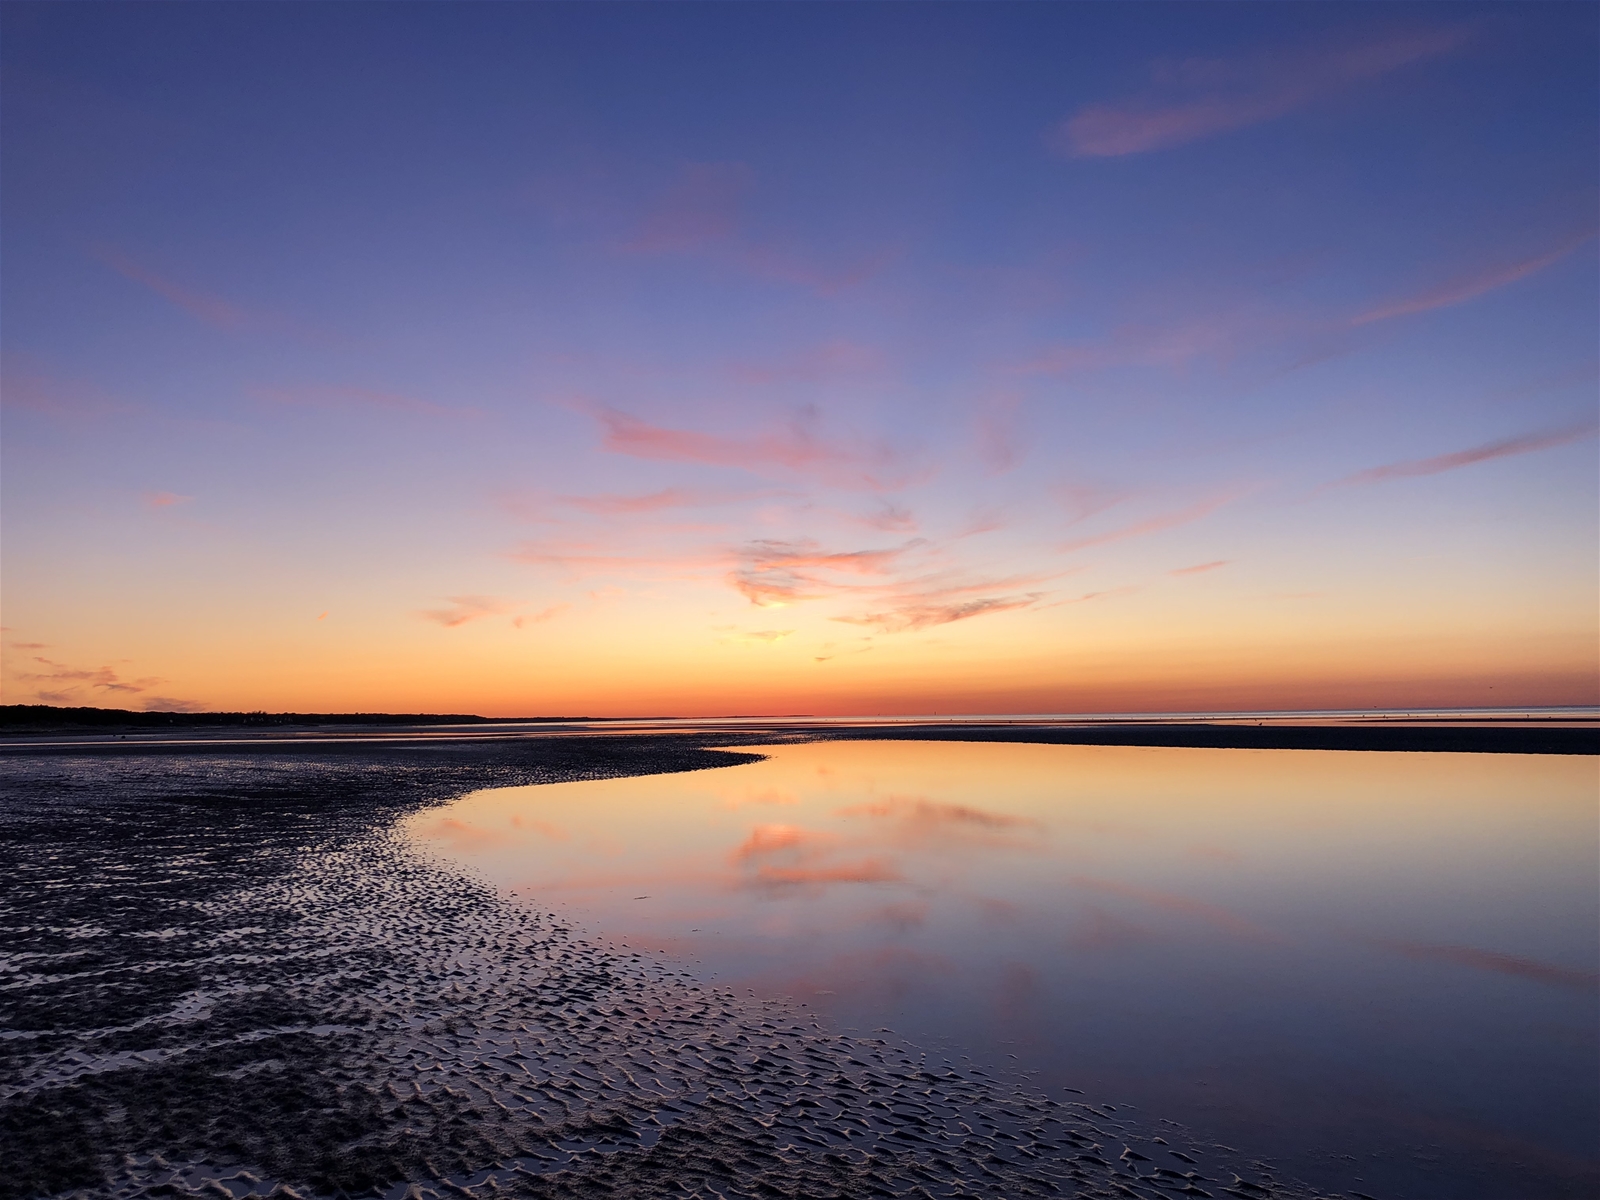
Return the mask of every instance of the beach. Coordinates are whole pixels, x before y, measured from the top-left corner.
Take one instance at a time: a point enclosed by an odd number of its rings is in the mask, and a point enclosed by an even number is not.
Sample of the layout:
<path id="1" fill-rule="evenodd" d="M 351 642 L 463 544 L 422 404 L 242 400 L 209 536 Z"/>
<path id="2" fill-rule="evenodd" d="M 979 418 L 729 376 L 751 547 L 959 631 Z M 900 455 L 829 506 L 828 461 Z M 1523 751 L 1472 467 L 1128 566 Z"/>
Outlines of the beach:
<path id="1" fill-rule="evenodd" d="M 172 753 L 6 754 L 5 839 L 19 866 L 8 875 L 3 1114 L 9 1160 L 0 1182 L 5 1195 L 304 1194 L 742 1195 L 1005 1194 L 1154 1195 L 1233 1187 L 1255 1196 L 1309 1195 L 1262 1165 L 1076 1096 L 1041 1096 L 1020 1077 L 951 1068 L 887 1033 L 846 1035 L 823 1028 L 802 1004 L 742 995 L 698 981 L 673 963 L 604 947 L 593 937 L 419 856 L 391 834 L 395 817 L 476 787 L 697 769 L 746 760 L 671 737 L 393 748 L 351 746 Z"/>

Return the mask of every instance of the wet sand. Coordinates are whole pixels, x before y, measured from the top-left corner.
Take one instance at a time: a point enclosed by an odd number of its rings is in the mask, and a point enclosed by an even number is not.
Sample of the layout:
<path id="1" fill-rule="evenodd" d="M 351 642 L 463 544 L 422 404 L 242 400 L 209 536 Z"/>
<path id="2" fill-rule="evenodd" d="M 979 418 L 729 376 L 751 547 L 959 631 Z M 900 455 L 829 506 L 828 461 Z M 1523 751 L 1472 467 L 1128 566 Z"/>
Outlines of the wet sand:
<path id="1" fill-rule="evenodd" d="M 887 1030 L 853 1034 L 827 1028 L 801 1004 L 739 995 L 697 980 L 672 961 L 628 952 L 422 856 L 394 833 L 405 815 L 483 787 L 709 768 L 752 757 L 706 748 L 707 737 L 586 736 L 382 744 L 106 745 L 93 750 L 10 747 L 0 758 L 0 839 L 13 866 L 0 881 L 6 946 L 0 990 L 0 1196 L 105 1195 L 663 1196 L 1307 1196 L 1312 1193 L 1228 1148 L 1202 1143 L 1173 1124 L 1072 1094 L 1041 1095 L 1024 1076 L 1002 1077 L 909 1045 Z"/>

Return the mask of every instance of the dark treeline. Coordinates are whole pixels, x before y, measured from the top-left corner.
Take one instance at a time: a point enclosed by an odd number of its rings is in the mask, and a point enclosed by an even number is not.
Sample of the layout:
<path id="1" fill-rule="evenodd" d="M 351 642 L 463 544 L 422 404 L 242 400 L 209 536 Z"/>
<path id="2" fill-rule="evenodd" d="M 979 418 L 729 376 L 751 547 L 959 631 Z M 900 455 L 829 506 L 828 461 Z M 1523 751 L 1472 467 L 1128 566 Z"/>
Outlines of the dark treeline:
<path id="1" fill-rule="evenodd" d="M 299 713 L 237 712 L 149 712 L 90 707 L 60 707 L 48 705 L 0 705 L 0 728 L 62 728 L 66 727 L 129 728 L 186 728 L 302 726 L 491 724 L 514 720 L 560 721 L 588 719 L 576 717 L 492 718 L 469 714 Z"/>

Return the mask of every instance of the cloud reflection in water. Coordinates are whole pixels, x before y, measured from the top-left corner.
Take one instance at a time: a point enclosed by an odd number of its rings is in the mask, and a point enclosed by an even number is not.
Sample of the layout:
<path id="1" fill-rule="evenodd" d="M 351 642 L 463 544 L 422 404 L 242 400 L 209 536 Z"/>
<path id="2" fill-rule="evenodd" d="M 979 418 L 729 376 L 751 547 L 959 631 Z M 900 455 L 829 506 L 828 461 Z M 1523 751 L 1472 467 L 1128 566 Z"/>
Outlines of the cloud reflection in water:
<path id="1" fill-rule="evenodd" d="M 1575 1161 L 1592 1158 L 1600 1089 L 1572 1051 L 1596 1047 L 1596 799 L 1592 762 L 1578 758 L 893 742 L 837 742 L 759 747 L 768 760 L 723 770 L 486 791 L 414 820 L 412 832 L 539 904 L 562 906 L 581 925 L 640 950 L 671 953 L 721 982 L 804 997 L 845 1027 L 889 1027 L 928 1044 L 1037 1071 L 1039 1082 L 1138 1105 L 1264 1153 L 1297 1156 L 1350 1145 L 1391 1163 L 1411 1161 L 1406 1129 L 1477 1129 L 1446 1149 L 1486 1181 L 1496 1177 L 1485 1146 L 1518 1144 Z"/>

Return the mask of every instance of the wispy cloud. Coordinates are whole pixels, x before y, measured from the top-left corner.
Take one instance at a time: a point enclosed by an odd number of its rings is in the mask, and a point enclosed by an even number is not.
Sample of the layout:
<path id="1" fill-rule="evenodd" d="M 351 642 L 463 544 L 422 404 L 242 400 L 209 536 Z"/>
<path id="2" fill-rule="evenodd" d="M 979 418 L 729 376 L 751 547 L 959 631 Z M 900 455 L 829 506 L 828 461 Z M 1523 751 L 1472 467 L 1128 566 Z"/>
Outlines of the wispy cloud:
<path id="1" fill-rule="evenodd" d="M 1087 906 L 1083 917 L 1065 939 L 1066 945 L 1073 950 L 1093 952 L 1124 949 L 1161 940 L 1161 935 L 1153 929 L 1109 914 L 1097 906 Z"/>
<path id="2" fill-rule="evenodd" d="M 799 286 L 829 297 L 866 281 L 884 269 L 898 255 L 896 249 L 881 249 L 843 265 L 824 265 L 776 240 L 752 238 L 746 229 L 745 209 L 757 181 L 747 164 L 735 162 L 684 163 L 674 180 L 657 198 L 630 235 L 615 244 L 622 253 L 640 255 L 700 254 L 758 279 Z"/>
<path id="3" fill-rule="evenodd" d="M 1401 941 L 1376 940 L 1373 944 L 1419 961 L 1436 961 L 1488 972 L 1522 978 L 1549 985 L 1592 991 L 1600 981 L 1600 976 L 1595 971 L 1547 964 L 1518 956 L 1459 945 L 1418 943 Z"/>
<path id="4" fill-rule="evenodd" d="M 859 286 L 880 274 L 900 256 L 899 248 L 891 248 L 875 251 L 843 265 L 831 266 L 820 265 L 803 254 L 774 245 L 756 245 L 743 248 L 736 260 L 745 271 L 758 278 L 805 288 L 822 297 L 831 297 Z"/>
<path id="5" fill-rule="evenodd" d="M 912 632 L 988 614 L 1032 607 L 1044 593 L 1030 593 L 1021 595 L 1004 595 L 947 603 L 904 603 L 888 609 L 856 615 L 836 616 L 835 621 L 874 628 L 886 633 Z"/>
<path id="6" fill-rule="evenodd" d="M 943 550 L 924 539 L 916 538 L 894 547 L 846 551 L 829 550 L 810 538 L 787 540 L 759 539 L 738 548 L 735 569 L 727 575 L 730 585 L 759 607 L 781 607 L 802 602 L 845 599 L 861 609 L 832 617 L 836 621 L 889 633 L 912 632 L 988 614 L 1035 606 L 1047 593 L 1035 588 L 1062 573 L 984 577 L 943 566 Z"/>
<path id="7" fill-rule="evenodd" d="M 100 421 L 116 415 L 138 413 L 140 407 L 107 393 L 90 383 L 56 377 L 27 357 L 7 353 L 0 375 L 0 404 L 7 410 L 26 410 L 61 421 L 76 422 Z"/>
<path id="8" fill-rule="evenodd" d="M 453 628 L 478 619 L 503 614 L 516 607 L 509 602 L 492 596 L 467 595 L 449 597 L 450 607 L 423 611 L 417 614 L 424 619 L 435 622 L 448 628 Z"/>
<path id="9" fill-rule="evenodd" d="M 12 669 L 10 673 L 17 681 L 33 691 L 41 701 L 48 703 L 80 704 L 140 695 L 167 681 L 157 676 L 124 679 L 118 670 L 110 666 L 83 668 L 35 655 L 30 661 L 38 668 Z M 17 649 L 43 648 L 37 643 L 13 643 Z"/>
<path id="10" fill-rule="evenodd" d="M 1186 896 L 1093 876 L 1077 875 L 1071 878 L 1073 885 L 1105 894 L 1128 898 L 1162 910 L 1204 921 L 1234 935 L 1254 940 L 1282 941 L 1278 935 L 1226 908 Z"/>
<path id="11" fill-rule="evenodd" d="M 1159 320 L 1144 319 L 1121 322 L 1097 339 L 1047 345 L 1028 358 L 999 367 L 1005 374 L 1015 376 L 1074 376 L 1124 367 L 1184 370 L 1203 360 L 1225 365 L 1245 352 L 1273 342 L 1296 328 L 1296 320 L 1278 311 L 1264 311 L 1245 303 L 1220 308 L 1214 299 L 1205 311 Z"/>
<path id="12" fill-rule="evenodd" d="M 839 575 L 888 577 L 899 559 L 923 543 L 915 540 L 900 547 L 842 552 L 825 550 L 811 538 L 785 541 L 763 539 L 746 544 L 739 552 L 740 562 L 730 576 L 730 583 L 757 606 L 780 606 L 840 591 Z"/>
<path id="13" fill-rule="evenodd" d="M 867 527 L 890 533 L 914 533 L 918 527 L 916 517 L 910 509 L 887 500 L 882 500 L 874 511 L 863 514 L 850 514 L 851 518 Z"/>
<path id="14" fill-rule="evenodd" d="M 721 639 L 729 644 L 754 646 L 763 645 L 769 646 L 792 635 L 796 630 L 786 629 L 784 630 L 763 630 L 753 631 L 733 630 Z"/>
<path id="15" fill-rule="evenodd" d="M 147 712 L 164 712 L 193 713 L 206 711 L 210 706 L 203 702 L 163 696 L 150 696 L 141 700 L 141 708 Z"/>
<path id="16" fill-rule="evenodd" d="M 767 890 L 784 890 L 794 888 L 812 888 L 827 884 L 848 883 L 865 884 L 899 882 L 903 877 L 893 866 L 881 859 L 871 858 L 860 861 L 831 865 L 812 866 L 782 866 L 774 864 L 762 864 L 747 885 Z"/>
<path id="17" fill-rule="evenodd" d="M 637 520 L 667 507 L 725 498 L 720 494 L 706 496 L 688 489 L 670 488 L 632 495 L 552 498 L 531 506 L 539 520 L 563 521 L 550 507 L 563 505 L 599 519 L 576 536 L 525 542 L 510 555 L 518 562 L 579 573 L 702 583 L 720 579 L 757 608 L 774 609 L 805 603 L 825 605 L 825 615 L 843 623 L 888 634 L 912 632 L 986 615 L 1038 606 L 1047 599 L 1051 582 L 1079 568 L 1027 573 L 976 569 L 956 554 L 962 538 L 938 540 L 917 536 L 886 545 L 838 545 L 803 533 L 785 537 L 757 536 L 729 544 L 714 527 L 654 524 Z M 916 525 L 910 512 L 885 500 L 879 512 L 865 517 L 806 502 L 778 513 L 766 508 L 747 514 L 745 528 L 759 529 L 770 522 L 803 528 L 820 520 L 837 528 L 847 522 L 900 532 Z M 719 627 L 728 640 L 747 644 L 790 635 L 788 627 L 753 630 Z M 828 646 L 815 653 L 819 661 L 836 656 Z"/>
<path id="18" fill-rule="evenodd" d="M 639 548 L 613 540 L 548 539 L 524 542 L 508 554 L 509 559 L 528 565 L 561 567 L 580 574 L 618 571 L 636 575 L 665 575 L 675 578 L 699 577 L 707 572 L 727 568 L 728 554 L 710 550 L 670 551 L 659 547 Z"/>
<path id="19" fill-rule="evenodd" d="M 362 387 L 339 385 L 306 385 L 290 387 L 257 387 L 250 390 L 255 398 L 264 402 L 288 407 L 322 409 L 372 409 L 430 417 L 475 418 L 483 415 L 480 410 L 469 407 L 447 406 L 403 394 Z"/>
<path id="20" fill-rule="evenodd" d="M 1051 487 L 1051 494 L 1069 513 L 1069 524 L 1078 524 L 1129 499 L 1134 494 L 1128 489 L 1106 485 L 1072 482 L 1062 482 Z"/>
<path id="21" fill-rule="evenodd" d="M 606 516 L 626 516 L 680 508 L 703 507 L 730 502 L 743 497 L 727 493 L 718 493 L 679 487 L 670 487 L 650 493 L 633 495 L 611 494 L 584 496 L 563 496 L 558 498 L 560 503 L 592 514 Z"/>
<path id="22" fill-rule="evenodd" d="M 1080 538 L 1063 543 L 1058 548 L 1063 552 L 1069 552 L 1157 533 L 1198 521 L 1239 498 L 1244 493 L 1236 491 L 1203 500 L 1178 510 L 1163 514 L 1098 534 Z"/>
<path id="23" fill-rule="evenodd" d="M 511 622 L 514 628 L 520 629 L 533 624 L 539 624 L 552 620 L 570 609 L 570 605 L 565 603 L 553 605 L 532 614 L 519 615 L 513 618 Z"/>
<path id="24" fill-rule="evenodd" d="M 1271 121 L 1371 82 L 1407 66 L 1451 54 L 1468 42 L 1471 28 L 1459 25 L 1391 33 L 1358 42 L 1302 48 L 1274 48 L 1236 59 L 1191 59 L 1156 63 L 1150 89 L 1125 101 L 1087 105 L 1062 122 L 1048 135 L 1047 143 L 1055 152 L 1073 157 L 1117 157 L 1160 150 Z"/>
<path id="25" fill-rule="evenodd" d="M 787 825 L 758 825 L 730 855 L 730 862 L 743 870 L 742 886 L 763 890 L 786 890 L 840 883 L 880 883 L 897 881 L 902 877 L 889 863 L 878 857 L 846 862 L 827 862 L 839 847 L 840 839 L 835 835 Z"/>
<path id="26" fill-rule="evenodd" d="M 746 164 L 734 162 L 704 162 L 683 164 L 676 179 L 657 198 L 632 235 L 620 244 L 623 251 L 640 254 L 679 253 L 701 249 L 711 244 L 731 238 L 739 227 L 741 201 L 754 187 L 754 173 Z"/>
<path id="27" fill-rule="evenodd" d="M 950 825 L 975 827 L 992 830 L 1040 826 L 1038 820 L 977 809 L 969 806 L 929 800 L 923 797 L 894 796 L 882 801 L 845 807 L 837 811 L 840 816 L 866 816 L 878 818 L 897 818 L 924 825 Z"/>
<path id="28" fill-rule="evenodd" d="M 794 857 L 800 854 L 812 854 L 823 848 L 831 848 L 838 840 L 835 835 L 782 824 L 762 824 L 754 827 L 746 839 L 732 851 L 730 858 L 735 864 L 764 859 L 776 855 Z"/>
<path id="29" fill-rule="evenodd" d="M 189 502 L 194 497 L 163 491 L 147 491 L 141 494 L 141 499 L 145 506 L 154 509 L 161 509 L 180 505 Z"/>
<path id="30" fill-rule="evenodd" d="M 1459 305 L 1534 275 L 1564 259 L 1597 236 L 1592 230 L 1567 240 L 1547 253 L 1512 263 L 1472 273 L 1418 294 L 1374 308 L 1351 318 L 1349 324 L 1356 327 L 1403 316 Z"/>
<path id="31" fill-rule="evenodd" d="M 1553 431 L 1520 435 L 1501 439 L 1468 449 L 1427 458 L 1388 464 L 1364 470 L 1329 484 L 1325 488 L 1377 483 L 1393 479 L 1432 475 L 1491 460 L 1539 451 L 1571 443 L 1595 435 L 1598 423 L 1591 420 L 1576 425 Z"/>
<path id="32" fill-rule="evenodd" d="M 179 284 L 151 270 L 114 248 L 103 247 L 96 250 L 95 257 L 122 276 L 143 286 L 203 322 L 216 328 L 233 331 L 269 323 L 262 318 L 219 296 Z"/>
<path id="33" fill-rule="evenodd" d="M 657 426 L 611 408 L 600 408 L 594 414 L 602 427 L 602 447 L 611 452 L 646 459 L 689 462 L 735 468 L 759 473 L 774 469 L 811 478 L 844 489 L 879 491 L 893 490 L 906 484 L 909 473 L 896 469 L 895 456 L 885 444 L 873 447 L 852 446 L 826 439 L 818 432 L 815 412 L 804 410 L 784 428 L 742 437 Z"/>
<path id="34" fill-rule="evenodd" d="M 986 396 L 977 413 L 975 444 L 980 458 L 991 471 L 999 474 L 1008 471 L 1023 459 L 1025 451 L 1017 436 L 1017 419 L 1022 400 L 1021 394 L 1013 391 L 1003 391 Z"/>
<path id="35" fill-rule="evenodd" d="M 1211 571 L 1221 568 L 1230 564 L 1231 560 L 1218 560 L 1210 562 L 1174 569 L 1168 573 L 1174 576 L 1185 576 L 1194 575 Z"/>

